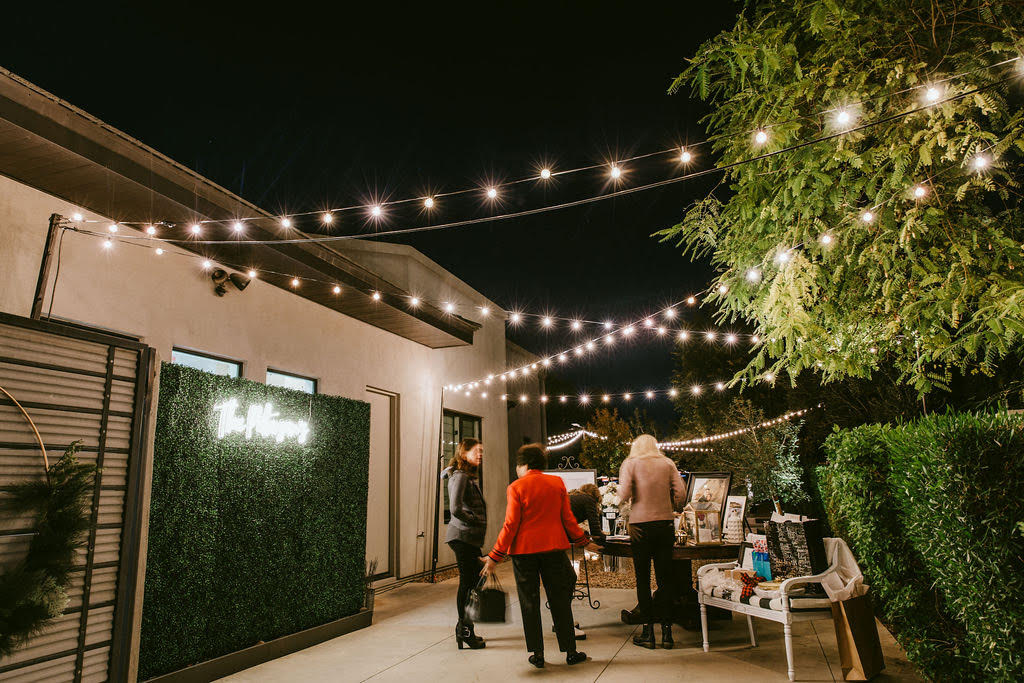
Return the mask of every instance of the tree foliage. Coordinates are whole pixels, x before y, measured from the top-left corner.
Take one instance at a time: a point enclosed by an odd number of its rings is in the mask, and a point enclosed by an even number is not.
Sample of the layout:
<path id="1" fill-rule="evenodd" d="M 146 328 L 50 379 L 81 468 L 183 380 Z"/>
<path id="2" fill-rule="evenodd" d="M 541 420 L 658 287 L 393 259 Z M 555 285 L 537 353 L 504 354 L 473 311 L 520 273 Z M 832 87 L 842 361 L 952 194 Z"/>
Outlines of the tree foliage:
<path id="1" fill-rule="evenodd" d="M 596 410 L 585 427 L 589 431 L 598 435 L 582 439 L 580 462 L 584 468 L 597 470 L 598 476 L 617 476 L 621 463 L 628 455 L 632 438 L 629 424 L 620 417 L 616 409 L 603 409 Z"/>
<path id="2" fill-rule="evenodd" d="M 679 224 L 658 234 L 693 256 L 710 256 L 720 275 L 708 294 L 722 318 L 750 323 L 765 342 L 737 378 L 747 382 L 810 370 L 828 381 L 843 377 L 868 377 L 883 363 L 897 369 L 899 380 L 922 394 L 948 386 L 953 371 L 968 368 L 990 373 L 999 359 L 1021 345 L 1024 328 L 1024 295 L 1020 174 L 1024 139 L 1021 90 L 1024 14 L 1021 3 L 978 0 L 796 0 L 790 3 L 750 2 L 734 27 L 703 44 L 671 90 L 688 86 L 713 107 L 705 120 L 719 166 L 729 166 L 721 189 L 688 210 Z M 859 126 L 919 109 L 925 88 L 934 85 L 947 102 L 751 163 L 730 167 L 737 162 L 841 131 L 834 114 L 846 106 Z M 755 150 L 750 132 L 763 126 L 769 141 Z M 981 173 L 972 164 L 982 154 L 990 163 Z M 928 193 L 916 200 L 911 189 L 920 183 Z M 860 219 L 867 208 L 875 215 L 871 222 Z"/>

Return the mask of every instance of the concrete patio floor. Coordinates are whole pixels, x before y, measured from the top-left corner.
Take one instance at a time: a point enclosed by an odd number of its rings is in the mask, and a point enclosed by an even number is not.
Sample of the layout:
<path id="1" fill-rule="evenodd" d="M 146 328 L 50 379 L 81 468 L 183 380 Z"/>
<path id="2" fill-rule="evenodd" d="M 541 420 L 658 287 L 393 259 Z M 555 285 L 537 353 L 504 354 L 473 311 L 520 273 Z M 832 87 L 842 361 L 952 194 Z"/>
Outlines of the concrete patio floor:
<path id="1" fill-rule="evenodd" d="M 429 681 L 510 681 L 548 679 L 571 681 L 658 681 L 683 680 L 707 682 L 744 680 L 764 682 L 788 681 L 781 625 L 757 619 L 759 648 L 750 648 L 744 618 L 721 622 L 710 632 L 711 652 L 702 651 L 699 633 L 675 628 L 676 649 L 647 650 L 633 645 L 631 639 L 637 628 L 619 622 L 619 611 L 635 606 L 634 590 L 594 589 L 594 597 L 602 602 L 600 609 L 593 610 L 584 602 L 574 601 L 573 612 L 588 635 L 578 646 L 590 656 L 590 661 L 568 668 L 550 630 L 550 614 L 544 610 L 547 667 L 539 671 L 528 664 L 514 582 L 507 562 L 499 576 L 512 598 L 510 623 L 480 625 L 477 632 L 488 640 L 485 650 L 458 650 L 453 636 L 456 580 L 435 584 L 411 583 L 377 596 L 372 626 L 222 679 L 238 683 L 273 681 L 360 681 L 418 683 Z M 795 666 L 797 681 L 843 681 L 832 621 L 813 621 L 794 625 Z M 921 681 L 890 634 L 879 626 L 887 668 L 875 681 Z"/>

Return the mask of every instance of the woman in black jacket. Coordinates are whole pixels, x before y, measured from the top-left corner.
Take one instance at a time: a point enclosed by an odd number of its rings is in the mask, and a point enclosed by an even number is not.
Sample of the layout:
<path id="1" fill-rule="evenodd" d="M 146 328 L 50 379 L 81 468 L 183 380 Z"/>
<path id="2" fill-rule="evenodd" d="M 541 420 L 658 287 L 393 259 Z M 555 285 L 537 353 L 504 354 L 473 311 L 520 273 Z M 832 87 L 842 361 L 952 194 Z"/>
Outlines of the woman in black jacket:
<path id="1" fill-rule="evenodd" d="M 486 508 L 477 474 L 482 460 L 483 447 L 479 439 L 467 438 L 460 441 L 452 458 L 442 477 L 447 479 L 451 517 L 449 522 L 445 540 L 455 553 L 460 579 L 457 595 L 457 607 L 459 619 L 456 628 L 456 639 L 459 650 L 465 645 L 472 649 L 485 648 L 485 640 L 475 634 L 473 624 L 464 613 L 469 592 L 476 584 L 480 577 L 481 552 L 486 530 Z"/>

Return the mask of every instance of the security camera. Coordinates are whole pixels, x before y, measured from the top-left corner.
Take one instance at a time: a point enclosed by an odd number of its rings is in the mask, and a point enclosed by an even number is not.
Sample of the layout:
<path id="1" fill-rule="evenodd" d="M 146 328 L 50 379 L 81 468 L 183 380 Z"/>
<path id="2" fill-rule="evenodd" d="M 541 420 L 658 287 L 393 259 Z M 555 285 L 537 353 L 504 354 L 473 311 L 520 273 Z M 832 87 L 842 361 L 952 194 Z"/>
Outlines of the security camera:
<path id="1" fill-rule="evenodd" d="M 230 282 L 234 287 L 240 291 L 244 290 L 250 283 L 250 278 L 237 273 L 228 273 L 223 269 L 218 268 L 211 273 L 211 278 L 215 285 L 214 291 L 217 296 L 224 296 L 227 291 L 227 283 Z"/>

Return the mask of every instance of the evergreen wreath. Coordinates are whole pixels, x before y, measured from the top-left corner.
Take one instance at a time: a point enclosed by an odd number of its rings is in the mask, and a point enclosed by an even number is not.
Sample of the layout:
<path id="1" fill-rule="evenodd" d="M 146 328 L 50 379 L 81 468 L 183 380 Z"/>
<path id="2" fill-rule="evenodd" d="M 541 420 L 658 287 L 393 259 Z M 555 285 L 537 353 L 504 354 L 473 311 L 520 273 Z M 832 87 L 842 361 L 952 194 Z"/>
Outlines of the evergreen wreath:
<path id="1" fill-rule="evenodd" d="M 6 657 L 63 612 L 69 601 L 67 590 L 75 560 L 76 550 L 84 544 L 82 534 L 91 527 L 87 504 L 97 468 L 91 464 L 78 462 L 76 455 L 81 441 L 76 441 L 70 445 L 59 460 L 47 469 L 47 480 L 16 485 L 6 489 L 7 495 L 0 502 L 0 509 L 15 514 L 33 513 L 35 520 L 35 534 L 24 559 L 8 571 L 0 573 L 0 657 Z"/>

